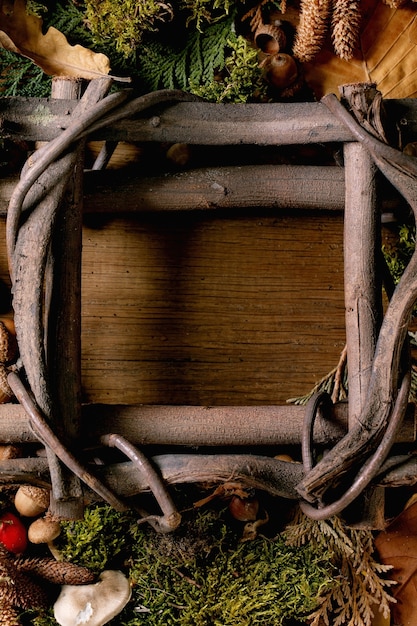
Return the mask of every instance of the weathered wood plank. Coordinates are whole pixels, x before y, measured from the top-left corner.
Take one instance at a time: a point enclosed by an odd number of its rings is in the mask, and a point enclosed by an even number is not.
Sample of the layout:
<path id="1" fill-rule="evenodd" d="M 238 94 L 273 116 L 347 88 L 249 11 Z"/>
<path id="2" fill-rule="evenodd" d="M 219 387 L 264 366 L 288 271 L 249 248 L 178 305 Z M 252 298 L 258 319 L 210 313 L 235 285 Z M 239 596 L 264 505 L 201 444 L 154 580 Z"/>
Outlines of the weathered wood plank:
<path id="1" fill-rule="evenodd" d="M 267 216 L 259 214 L 237 220 L 193 213 L 186 219 L 174 214 L 137 219 L 100 219 L 84 230 L 83 273 L 83 375 L 84 399 L 93 402 L 180 404 L 240 404 L 285 403 L 287 398 L 307 392 L 314 383 L 336 365 L 345 340 L 343 292 L 343 222 L 341 214 L 325 221 L 316 216 Z"/>

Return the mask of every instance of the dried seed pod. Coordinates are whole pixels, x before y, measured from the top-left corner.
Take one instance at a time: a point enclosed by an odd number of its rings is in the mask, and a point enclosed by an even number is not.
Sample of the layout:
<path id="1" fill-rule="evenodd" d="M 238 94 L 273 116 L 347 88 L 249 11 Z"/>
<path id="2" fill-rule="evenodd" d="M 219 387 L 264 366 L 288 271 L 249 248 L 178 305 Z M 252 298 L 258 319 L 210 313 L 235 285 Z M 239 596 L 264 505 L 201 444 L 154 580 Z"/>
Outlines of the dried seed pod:
<path id="1" fill-rule="evenodd" d="M 9 363 L 13 361 L 16 357 L 17 353 L 17 343 L 14 326 L 13 320 L 9 319 L 2 319 L 0 322 L 0 363 Z"/>
<path id="2" fill-rule="evenodd" d="M 8 383 L 7 377 L 9 372 L 6 366 L 2 363 L 0 363 L 0 404 L 9 402 L 14 396 L 14 395 Z"/>
<path id="3" fill-rule="evenodd" d="M 258 48 L 263 52 L 267 54 L 275 54 L 284 49 L 287 43 L 287 38 L 285 33 L 279 25 L 269 24 L 261 24 L 257 29 L 254 36 L 254 42 L 257 48 Z"/>
<path id="4" fill-rule="evenodd" d="M 14 504 L 16 509 L 22 516 L 29 517 L 36 517 L 42 514 L 48 509 L 50 500 L 50 495 L 48 490 L 43 488 L 31 485 L 21 485 L 15 495 Z"/>
<path id="5" fill-rule="evenodd" d="M 268 56 L 261 64 L 261 66 L 266 81 L 270 84 L 280 89 L 286 88 L 296 81 L 299 73 L 297 64 L 294 58 L 290 55 L 283 53 L 276 53 L 278 54 Z"/>

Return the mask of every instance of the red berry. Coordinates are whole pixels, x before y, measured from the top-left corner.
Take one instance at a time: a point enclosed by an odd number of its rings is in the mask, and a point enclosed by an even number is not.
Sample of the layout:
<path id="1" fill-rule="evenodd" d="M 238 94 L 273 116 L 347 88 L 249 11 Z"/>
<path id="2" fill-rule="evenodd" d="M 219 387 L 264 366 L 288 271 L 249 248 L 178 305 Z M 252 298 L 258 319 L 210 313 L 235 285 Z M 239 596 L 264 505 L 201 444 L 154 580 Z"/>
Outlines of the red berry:
<path id="1" fill-rule="evenodd" d="M 26 528 L 20 519 L 12 513 L 6 512 L 0 516 L 0 542 L 7 550 L 16 554 L 20 554 L 24 552 L 27 546 L 27 532 Z"/>

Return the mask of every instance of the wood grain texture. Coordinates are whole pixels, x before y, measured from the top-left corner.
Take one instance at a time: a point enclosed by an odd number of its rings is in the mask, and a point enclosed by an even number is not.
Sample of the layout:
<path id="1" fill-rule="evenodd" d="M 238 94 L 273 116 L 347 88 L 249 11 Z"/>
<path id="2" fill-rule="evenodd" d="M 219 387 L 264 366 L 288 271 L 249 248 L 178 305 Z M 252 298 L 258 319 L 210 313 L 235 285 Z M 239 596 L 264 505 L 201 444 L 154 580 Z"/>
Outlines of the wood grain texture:
<path id="1" fill-rule="evenodd" d="M 305 393 L 336 364 L 345 341 L 343 289 L 343 215 L 334 213 L 317 215 L 297 213 L 276 216 L 258 211 L 239 218 L 206 214 L 174 214 L 134 218 L 90 217 L 83 236 L 82 329 L 82 375 L 83 401 L 128 404 L 252 405 L 285 403 L 288 398 Z M 0 277 L 8 281 L 7 261 L 4 246 L 0 246 Z M 0 237 L 4 239 L 4 220 L 0 221 Z"/>
<path id="2" fill-rule="evenodd" d="M 252 215 L 238 219 L 190 215 L 185 218 L 177 214 L 144 219 L 101 219 L 95 228 L 86 227 L 84 231 L 83 270 L 83 375 L 84 399 L 91 402 L 210 405 L 282 404 L 291 396 L 303 394 L 336 364 L 345 341 L 343 292 L 342 217 Z"/>

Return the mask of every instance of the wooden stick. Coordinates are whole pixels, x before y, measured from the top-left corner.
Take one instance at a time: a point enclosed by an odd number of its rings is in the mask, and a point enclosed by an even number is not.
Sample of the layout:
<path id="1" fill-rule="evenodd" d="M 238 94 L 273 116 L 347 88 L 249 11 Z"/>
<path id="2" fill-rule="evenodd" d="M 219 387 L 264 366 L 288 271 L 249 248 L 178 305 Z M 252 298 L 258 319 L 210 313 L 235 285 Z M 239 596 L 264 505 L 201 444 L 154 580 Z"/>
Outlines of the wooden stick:
<path id="1" fill-rule="evenodd" d="M 103 434 L 113 430 L 126 437 L 131 443 L 139 445 L 210 446 L 222 447 L 231 446 L 272 446 L 278 450 L 280 446 L 300 445 L 305 407 L 292 405 L 272 406 L 219 406 L 215 407 L 154 405 L 116 405 L 90 404 L 82 407 L 82 445 L 95 445 Z M 25 413 L 21 406 L 14 404 L 0 404 L 0 443 L 32 443 L 37 441 L 30 427 Z M 347 403 L 339 403 L 334 406 L 332 420 L 326 420 L 318 416 L 315 424 L 314 440 L 317 445 L 331 445 L 341 439 L 347 432 Z M 416 417 L 414 404 L 409 404 L 404 422 L 396 439 L 396 443 L 412 443 L 416 441 Z"/>
<path id="2" fill-rule="evenodd" d="M 214 145 L 249 144 L 262 145 L 309 144 L 315 143 L 352 141 L 353 134 L 320 103 L 307 103 L 235 104 L 215 104 L 195 102 L 193 103 L 167 104 L 152 111 L 150 115 L 131 120 L 122 120 L 96 133 L 94 139 L 117 141 L 146 141 L 179 142 Z M 39 98 L 0 98 L 0 122 L 10 138 L 31 141 L 43 140 L 50 141 L 59 135 L 69 124 L 75 105 L 71 100 L 62 102 Z M 390 119 L 401 121 L 401 132 L 407 134 L 403 141 L 412 141 L 415 135 L 417 119 L 417 103 L 412 99 L 398 101 L 394 100 L 388 102 Z"/>

